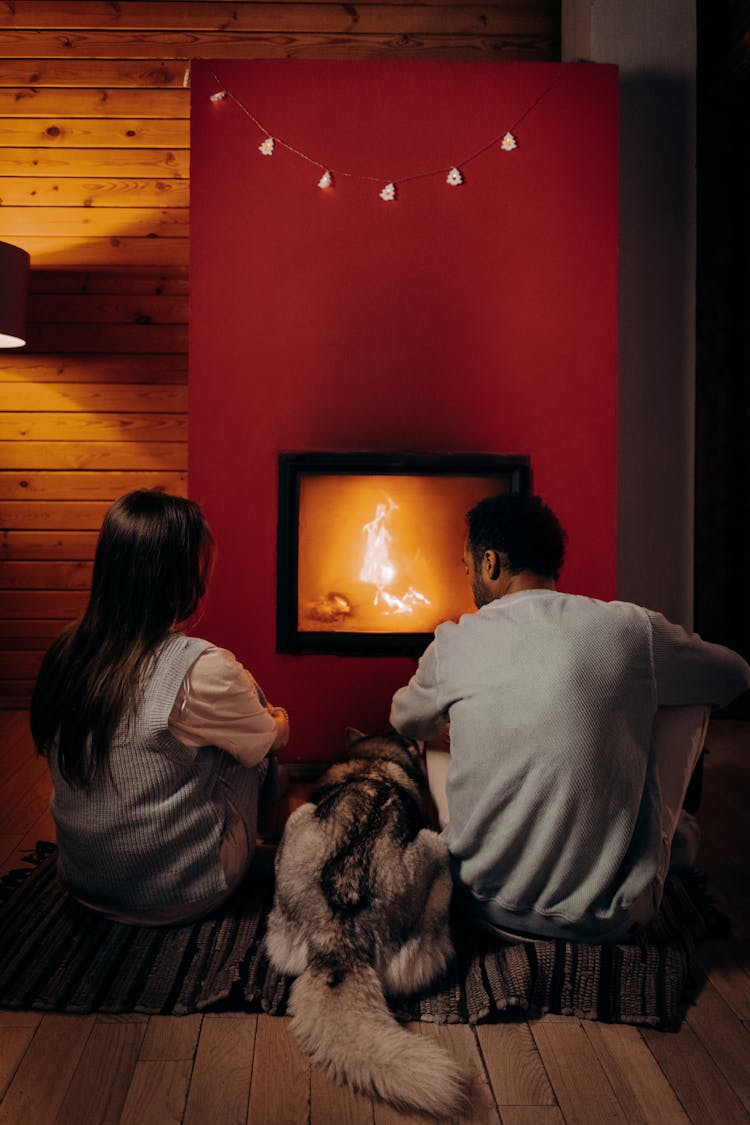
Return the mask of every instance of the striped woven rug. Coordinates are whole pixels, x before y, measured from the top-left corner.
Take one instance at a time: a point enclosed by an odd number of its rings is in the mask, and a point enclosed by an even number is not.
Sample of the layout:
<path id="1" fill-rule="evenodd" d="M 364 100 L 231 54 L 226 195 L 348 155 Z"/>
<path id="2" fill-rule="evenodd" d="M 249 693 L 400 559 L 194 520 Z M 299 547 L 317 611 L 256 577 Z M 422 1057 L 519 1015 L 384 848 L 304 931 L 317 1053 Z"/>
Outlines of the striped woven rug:
<path id="1" fill-rule="evenodd" d="M 109 922 L 77 905 L 61 888 L 56 877 L 54 845 L 41 843 L 26 859 L 28 866 L 5 877 L 0 886 L 0 1007 L 76 1013 L 124 1013 L 179 1014 L 210 1010 L 260 1011 L 284 1015 L 291 981 L 273 970 L 264 954 L 263 935 L 271 891 L 250 887 L 240 890 L 220 912 L 196 924 L 166 928 L 126 926 Z M 549 1012 L 671 1029 L 681 1022 L 691 978 L 692 957 L 697 941 L 718 932 L 720 922 L 697 878 L 672 876 L 668 883 L 660 916 L 635 945 L 596 946 L 547 941 L 507 946 L 459 921 L 455 930 L 457 958 L 449 973 L 429 992 L 391 1004 L 398 1019 L 471 1023 L 498 1018 L 501 1013 L 519 1009 L 533 1015 Z"/>

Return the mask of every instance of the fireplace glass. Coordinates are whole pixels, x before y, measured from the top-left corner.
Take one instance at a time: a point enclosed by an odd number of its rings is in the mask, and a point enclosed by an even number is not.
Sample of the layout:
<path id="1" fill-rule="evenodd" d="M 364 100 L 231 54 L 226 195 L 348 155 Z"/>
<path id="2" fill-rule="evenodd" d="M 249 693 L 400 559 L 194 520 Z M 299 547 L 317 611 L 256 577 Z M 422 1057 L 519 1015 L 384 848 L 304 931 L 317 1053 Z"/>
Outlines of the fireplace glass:
<path id="1" fill-rule="evenodd" d="M 278 652 L 320 652 L 346 654 L 419 654 L 428 643 L 437 624 L 475 609 L 462 560 L 466 512 L 482 498 L 528 487 L 528 459 L 522 456 L 470 455 L 287 453 L 280 456 L 277 633 Z"/>

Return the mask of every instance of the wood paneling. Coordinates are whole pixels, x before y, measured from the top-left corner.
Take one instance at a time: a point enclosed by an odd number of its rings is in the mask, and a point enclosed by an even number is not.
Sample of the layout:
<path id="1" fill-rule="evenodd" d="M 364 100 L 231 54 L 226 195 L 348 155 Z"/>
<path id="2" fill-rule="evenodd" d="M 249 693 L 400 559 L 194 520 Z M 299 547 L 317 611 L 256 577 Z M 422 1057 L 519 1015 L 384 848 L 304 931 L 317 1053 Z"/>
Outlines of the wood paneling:
<path id="1" fill-rule="evenodd" d="M 388 9 L 397 15 L 393 18 L 394 31 L 364 33 L 358 30 L 356 15 L 350 18 L 345 28 L 336 17 L 334 30 L 319 31 L 290 29 L 284 20 L 277 31 L 243 32 L 115 32 L 70 32 L 63 36 L 55 32 L 3 32 L 3 52 L 11 59 L 58 57 L 62 53 L 71 58 L 117 59 L 124 50 L 130 58 L 159 61 L 167 50 L 176 58 L 184 60 L 195 58 L 368 58 L 401 55 L 415 59 L 470 59 L 493 58 L 517 61 L 549 59 L 550 36 L 533 29 L 527 34 L 488 34 L 473 30 L 452 31 L 440 17 L 440 7 L 430 7 L 429 12 L 437 12 L 438 33 L 434 34 L 413 30 L 411 18 L 397 18 L 411 11 L 410 6 L 394 7 Z M 345 10 L 344 5 L 325 6 L 325 14 L 335 14 Z M 357 11 L 365 12 L 368 6 L 363 4 Z"/>
<path id="2" fill-rule="evenodd" d="M 188 176 L 189 160 L 187 150 L 102 148 L 94 149 L 56 148 L 51 146 L 34 148 L 18 147 L 0 149 L 0 176 L 28 175 L 32 170 L 36 176 L 95 176 L 137 178 L 182 178 Z M 88 264 L 84 257 L 80 263 Z"/>
<path id="3" fill-rule="evenodd" d="M 0 206 L 39 206 L 101 208 L 119 208 L 125 203 L 142 207 L 186 207 L 189 202 L 189 184 L 184 181 L 171 180 L 79 178 L 75 177 L 53 178 L 38 176 L 19 176 L 4 181 L 0 190 Z"/>
<path id="4" fill-rule="evenodd" d="M 119 494 L 138 488 L 161 487 L 175 494 L 186 495 L 187 474 L 183 472 L 141 472 L 67 472 L 61 471 L 43 472 L 0 472 L 0 500 L 71 500 L 75 499 L 108 500 L 114 490 Z"/>
<path id="5" fill-rule="evenodd" d="M 183 416 L 140 413 L 88 413 L 72 411 L 68 413 L 49 412 L 29 413 L 16 413 L 11 411 L 0 415 L 0 440 L 35 441 L 77 441 L 81 442 L 118 441 L 170 441 L 177 442 L 186 440 L 186 420 Z M 8 520 L 3 520 L 5 526 L 11 526 Z M 29 455 L 29 460 L 33 465 L 33 455 Z"/>
<path id="6" fill-rule="evenodd" d="M 0 133 L 9 148 L 13 145 L 26 146 L 50 145 L 60 147 L 85 147 L 92 148 L 113 147 L 133 148 L 166 147 L 187 148 L 189 144 L 189 122 L 181 119 L 148 118 L 140 120 L 113 118 L 22 117 L 0 117 Z"/>
<path id="7" fill-rule="evenodd" d="M 131 238 L 118 236 L 70 239 L 65 237 L 17 235 L 13 237 L 13 242 L 28 252 L 33 260 L 48 265 L 73 267 L 83 254 L 89 265 L 109 265 L 119 262 L 123 268 L 167 265 L 187 266 L 189 249 L 187 239 L 158 239 L 148 236 Z M 115 344 L 112 350 L 118 350 Z"/>
<path id="8" fill-rule="evenodd" d="M 188 297 L 155 295 L 83 294 L 46 294 L 31 295 L 31 318 L 47 324 L 58 323 L 182 324 L 187 324 L 188 314 Z"/>
<path id="9" fill-rule="evenodd" d="M 193 32 L 212 30 L 224 33 L 237 31 L 276 30 L 284 26 L 301 26 L 303 21 L 311 29 L 336 26 L 335 21 L 345 17 L 350 25 L 367 18 L 366 12 L 390 13 L 390 27 L 414 17 L 413 9 L 397 0 L 376 4 L 341 5 L 316 1 L 263 3 L 256 0 L 239 0 L 235 2 L 204 2 L 193 0 L 188 4 L 132 0 L 113 4 L 104 0 L 73 0 L 69 2 L 34 0 L 15 0 L 0 11 L 0 29 L 35 29 L 178 30 Z M 512 3 L 492 2 L 482 5 L 451 5 L 439 0 L 422 0 L 421 6 L 442 9 L 443 13 L 462 11 L 484 14 L 486 19 L 494 19 L 498 33 L 527 33 L 533 28 L 542 29 L 554 37 L 559 22 L 556 8 L 538 0 L 516 0 Z"/>
<path id="10" fill-rule="evenodd" d="M 187 348 L 187 325 L 151 325 L 147 323 L 129 325 L 37 324 L 29 330 L 29 345 L 39 350 L 56 351 L 82 351 L 108 353 L 115 347 L 121 353 L 171 353 Z M 23 240 L 16 239 L 16 244 L 21 245 Z"/>
<path id="11" fill-rule="evenodd" d="M 26 87 L 0 89 L 0 115 L 18 119 L 45 117 L 66 119 L 76 117 L 103 119 L 132 118 L 141 121 L 146 118 L 188 119 L 190 104 L 189 89 L 91 89 L 83 88 L 57 89 Z"/>
<path id="12" fill-rule="evenodd" d="M 98 357 L 75 355 L 52 356 L 16 353 L 4 353 L 0 350 L 0 381 L 29 382 L 111 382 L 184 383 L 187 373 L 187 361 L 184 355 L 168 357 L 158 356 L 143 356 L 136 368 L 130 358 L 118 356 Z M 132 285 L 132 293 L 140 293 L 144 276 L 134 272 L 126 274 L 96 273 L 39 271 L 32 274 L 31 287 L 33 293 L 35 280 L 42 279 L 42 292 L 48 278 L 51 293 L 65 293 L 69 284 L 77 290 L 96 292 L 96 285 L 99 279 L 111 278 L 125 285 Z M 168 282 L 152 274 L 150 285 L 157 287 L 155 291 L 160 292 L 163 284 L 166 292 Z M 108 281 L 103 291 L 117 292 Z"/>
<path id="13" fill-rule="evenodd" d="M 88 560 L 93 558 L 96 540 L 96 533 L 69 531 L 44 532 L 23 530 L 19 531 L 4 530 L 0 538 L 0 559 L 23 562 L 29 560 Z M 40 630 L 44 632 L 44 624 L 40 622 Z M 140 479 L 146 474 L 138 474 Z"/>
<path id="14" fill-rule="evenodd" d="M 104 61 L 93 59 L 68 59 L 61 50 L 63 57 L 22 59 L 3 59 L 2 80 L 12 87 L 76 89 L 101 88 L 105 94 L 111 88 L 161 89 L 183 87 L 185 72 L 185 63 L 177 60 L 143 62 L 139 60 L 118 59 Z"/>
<path id="15" fill-rule="evenodd" d="M 101 417 L 120 411 L 172 413 L 183 413 L 186 408 L 186 388 L 178 386 L 157 386 L 146 384 L 117 384 L 114 388 L 107 384 L 96 384 L 88 382 L 84 384 L 55 382 L 38 384 L 30 383 L 0 384 L 0 409 L 10 412 L 14 411 L 95 413 Z"/>
<path id="16" fill-rule="evenodd" d="M 136 446 L 129 439 L 130 435 L 124 434 L 121 440 L 106 441 L 98 440 L 87 441 L 83 444 L 69 441 L 41 441 L 21 443 L 18 439 L 0 442 L 0 463 L 10 468 L 94 469 L 158 470 L 162 468 L 184 469 L 187 465 L 187 451 L 185 445 L 177 442 L 151 442 L 139 441 Z"/>
<path id="17" fill-rule="evenodd" d="M 311 2 L 106 2 L 102 0 L 16 0 L 0 5 L 3 60 L 0 85 L 0 238 L 27 249 L 32 257 L 29 343 L 22 352 L 0 352 L 0 702 L 0 707 L 25 704 L 43 651 L 63 624 L 82 609 L 98 527 L 108 504 L 125 490 L 159 485 L 184 495 L 187 487 L 186 409 L 189 228 L 189 91 L 184 84 L 190 58 L 559 59 L 560 0 L 461 5 L 443 0 L 349 4 Z"/>

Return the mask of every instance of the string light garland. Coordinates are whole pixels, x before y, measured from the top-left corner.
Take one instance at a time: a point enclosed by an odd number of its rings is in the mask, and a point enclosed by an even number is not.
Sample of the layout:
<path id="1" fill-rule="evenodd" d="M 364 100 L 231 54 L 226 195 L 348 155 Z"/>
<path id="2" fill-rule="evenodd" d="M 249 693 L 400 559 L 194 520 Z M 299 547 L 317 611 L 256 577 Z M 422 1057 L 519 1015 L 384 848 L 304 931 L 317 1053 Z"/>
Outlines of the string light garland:
<path id="1" fill-rule="evenodd" d="M 462 168 L 493 148 L 509 154 L 518 148 L 515 132 L 519 126 L 562 78 L 560 73 L 526 109 L 503 135 L 495 137 L 482 147 L 449 168 L 443 167 L 387 180 L 378 193 L 381 200 L 386 203 L 395 202 L 398 190 L 405 183 L 436 176 L 444 176 L 446 184 L 453 187 L 464 185 L 465 180 Z M 231 99 L 265 137 L 257 147 L 263 156 L 272 157 L 277 145 L 319 169 L 321 174 L 317 182 L 318 189 L 325 190 L 333 188 L 336 177 L 383 184 L 385 178 L 328 167 L 320 161 L 278 137 L 273 136 L 236 95 L 225 87 L 214 72 L 209 72 L 219 88 L 208 97 L 215 105 Z"/>

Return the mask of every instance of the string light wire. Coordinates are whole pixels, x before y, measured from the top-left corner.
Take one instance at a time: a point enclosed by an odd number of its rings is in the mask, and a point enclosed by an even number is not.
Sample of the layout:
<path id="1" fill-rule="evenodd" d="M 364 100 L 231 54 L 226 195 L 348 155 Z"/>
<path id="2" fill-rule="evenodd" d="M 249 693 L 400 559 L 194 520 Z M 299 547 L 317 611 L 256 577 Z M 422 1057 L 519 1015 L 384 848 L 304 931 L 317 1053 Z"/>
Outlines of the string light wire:
<path id="1" fill-rule="evenodd" d="M 449 165 L 400 177 L 386 176 L 377 176 L 353 172 L 328 165 L 290 144 L 277 136 L 263 124 L 258 119 L 237 96 L 222 83 L 214 71 L 208 71 L 218 86 L 217 94 L 211 95 L 211 100 L 218 101 L 231 99 L 271 144 L 271 152 L 276 145 L 290 152 L 332 177 L 340 177 L 389 185 L 400 185 L 435 176 L 449 174 L 456 170 L 461 169 L 509 137 L 513 143 L 508 146 L 508 151 L 516 147 L 514 132 L 537 106 L 542 102 L 563 77 L 562 72 L 548 85 L 503 134 L 497 136 L 462 160 Z"/>

